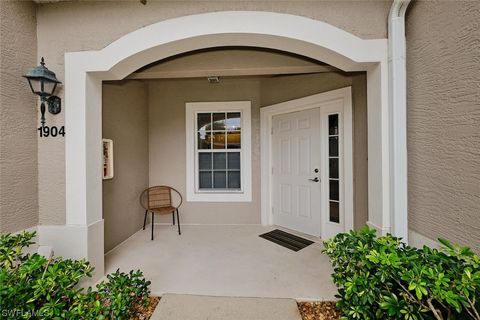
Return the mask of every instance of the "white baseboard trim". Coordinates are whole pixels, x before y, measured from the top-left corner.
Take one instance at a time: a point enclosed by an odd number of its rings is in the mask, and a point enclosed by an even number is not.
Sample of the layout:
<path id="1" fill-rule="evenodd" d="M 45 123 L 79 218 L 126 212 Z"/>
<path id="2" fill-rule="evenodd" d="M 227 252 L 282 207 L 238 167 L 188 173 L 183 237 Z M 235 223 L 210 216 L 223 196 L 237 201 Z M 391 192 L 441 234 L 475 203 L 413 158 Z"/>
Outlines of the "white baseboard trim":
<path id="1" fill-rule="evenodd" d="M 100 220 L 88 225 L 41 225 L 37 226 L 38 230 L 38 242 L 39 246 L 47 246 L 52 247 L 56 256 L 60 256 L 65 258 L 78 259 L 87 259 L 95 268 L 93 275 L 89 282 L 94 283 L 104 275 L 104 254 L 103 250 L 104 236 L 104 221 Z"/>
<path id="2" fill-rule="evenodd" d="M 366 224 L 371 228 L 375 229 L 377 232 L 377 236 L 381 236 L 386 235 L 386 234 L 391 232 L 390 227 L 382 227 L 378 226 L 372 222 L 368 220 Z"/>
<path id="3" fill-rule="evenodd" d="M 421 248 L 425 245 L 431 248 L 439 248 L 440 246 L 439 242 L 438 242 L 419 233 L 411 229 L 409 229 L 408 233 L 409 241 L 409 245 L 413 247 L 420 248 Z"/>

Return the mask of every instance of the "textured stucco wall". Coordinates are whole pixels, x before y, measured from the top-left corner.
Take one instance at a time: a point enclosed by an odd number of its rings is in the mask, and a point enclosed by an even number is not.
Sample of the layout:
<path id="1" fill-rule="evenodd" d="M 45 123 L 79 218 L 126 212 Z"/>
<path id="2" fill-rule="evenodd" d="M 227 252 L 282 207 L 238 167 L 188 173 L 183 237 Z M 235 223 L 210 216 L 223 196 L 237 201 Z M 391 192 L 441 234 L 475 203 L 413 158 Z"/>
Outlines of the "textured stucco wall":
<path id="1" fill-rule="evenodd" d="M 14 232 L 37 225 L 38 220 L 37 149 L 37 100 L 31 92 L 26 80 L 20 76 L 28 69 L 38 64 L 36 53 L 36 9 L 33 3 L 26 1 L 0 1 L 0 146 L 0 232 Z"/>
<path id="2" fill-rule="evenodd" d="M 480 22 L 480 1 L 418 1 L 413 3 L 408 13 L 406 33 L 407 37 L 408 108 L 408 165 L 409 227 L 418 233 L 433 239 L 443 237 L 462 244 L 471 246 L 480 253 Z"/>
<path id="3" fill-rule="evenodd" d="M 205 78 L 200 79 L 153 81 L 149 83 L 149 123 L 150 177 L 149 181 L 150 185 L 171 185 L 181 192 L 185 199 L 186 193 L 185 106 L 185 102 L 218 101 L 251 101 L 252 135 L 252 202 L 224 203 L 190 202 L 185 201 L 181 208 L 181 221 L 186 223 L 221 224 L 260 224 L 260 148 L 259 143 L 260 121 L 260 81 L 256 79 L 223 79 L 219 84 L 209 84 Z M 171 222 L 171 216 L 165 216 L 158 219 L 159 222 Z"/>
<path id="4" fill-rule="evenodd" d="M 307 75 L 281 76 L 270 78 L 223 78 L 219 84 L 210 84 L 204 79 L 149 81 L 149 149 L 150 185 L 165 184 L 174 186 L 184 195 L 186 194 L 185 179 L 185 103 L 199 101 L 223 101 L 246 100 L 252 101 L 252 171 L 253 201 L 249 203 L 213 203 L 185 202 L 181 210 L 183 223 L 226 224 L 260 224 L 260 197 L 260 108 L 269 105 L 353 85 L 354 125 L 355 225 L 357 229 L 367 222 L 367 166 L 366 81 L 364 73 L 351 75 L 332 73 Z M 170 222 L 169 216 L 159 218 L 159 222 Z"/>
<path id="5" fill-rule="evenodd" d="M 105 231 L 104 236 L 105 242 L 105 252 L 109 251 L 141 228 L 143 223 L 143 211 L 138 200 L 141 191 L 148 187 L 148 120 L 147 87 L 145 83 L 138 81 L 129 81 L 127 82 L 108 83 L 103 85 L 103 107 L 102 111 L 103 131 L 103 138 L 113 139 L 114 161 L 114 179 L 103 180 L 103 212 Z"/>
<path id="6" fill-rule="evenodd" d="M 294 14 L 324 21 L 354 34 L 362 38 L 385 38 L 387 33 L 387 18 L 391 0 L 385 1 L 149 1 L 145 6 L 137 1 L 78 1 L 42 4 L 38 6 L 38 55 L 43 55 L 47 60 L 48 67 L 56 72 L 59 79 L 63 81 L 64 67 L 64 52 L 91 50 L 98 50 L 124 35 L 139 28 L 165 19 L 198 13 L 229 10 L 249 10 L 268 11 Z M 64 138 L 52 140 L 39 140 L 39 200 L 41 224 L 65 224 L 65 189 Z M 60 126 L 64 124 L 64 113 L 56 116 L 47 115 L 47 121 L 52 125 Z M 63 91 L 61 87 L 58 93 L 63 98 Z"/>

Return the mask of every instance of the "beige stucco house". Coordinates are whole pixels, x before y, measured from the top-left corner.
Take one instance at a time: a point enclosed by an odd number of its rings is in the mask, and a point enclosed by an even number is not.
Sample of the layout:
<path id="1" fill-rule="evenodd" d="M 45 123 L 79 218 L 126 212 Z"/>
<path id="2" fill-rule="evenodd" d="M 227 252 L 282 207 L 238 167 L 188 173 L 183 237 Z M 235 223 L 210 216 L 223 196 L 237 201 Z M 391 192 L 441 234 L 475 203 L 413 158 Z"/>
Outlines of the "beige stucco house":
<path id="1" fill-rule="evenodd" d="M 323 238 L 368 224 L 382 234 L 393 233 L 413 245 L 433 244 L 439 236 L 480 251 L 480 1 L 180 1 L 0 1 L 0 231 L 4 233 L 33 228 L 38 231 L 38 242 L 63 256 L 88 258 L 103 275 L 103 255 L 143 227 L 143 212 L 137 200 L 141 191 L 151 185 L 171 185 L 180 191 L 185 199 L 181 211 L 182 224 L 274 224 Z M 62 100 L 62 112 L 57 115 L 46 114 L 47 127 L 65 127 L 66 136 L 40 137 L 38 101 L 21 75 L 39 63 L 41 56 L 62 83 L 55 92 Z M 102 138 L 113 140 L 113 178 L 102 180 Z M 169 215 L 158 223 L 171 223 Z"/>

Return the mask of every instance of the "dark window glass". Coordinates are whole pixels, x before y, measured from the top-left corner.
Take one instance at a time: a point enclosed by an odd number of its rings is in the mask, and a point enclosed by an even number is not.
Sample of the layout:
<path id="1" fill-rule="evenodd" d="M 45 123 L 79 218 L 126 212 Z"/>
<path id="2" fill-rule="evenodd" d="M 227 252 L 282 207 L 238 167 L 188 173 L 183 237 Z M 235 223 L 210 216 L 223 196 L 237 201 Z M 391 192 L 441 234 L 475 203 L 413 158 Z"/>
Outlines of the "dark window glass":
<path id="1" fill-rule="evenodd" d="M 338 135 L 338 118 L 339 118 L 338 114 L 328 115 L 329 125 L 329 135 Z"/>
<path id="2" fill-rule="evenodd" d="M 329 204 L 330 213 L 329 220 L 332 222 L 339 223 L 339 203 L 337 202 L 330 201 Z"/>
<path id="3" fill-rule="evenodd" d="M 212 134 L 212 138 L 213 148 L 216 149 L 225 149 L 225 132 L 215 132 Z"/>
<path id="4" fill-rule="evenodd" d="M 337 158 L 330 158 L 329 161 L 329 178 L 339 178 L 339 159 Z"/>
<path id="5" fill-rule="evenodd" d="M 241 185 L 240 180 L 240 171 L 229 171 L 228 174 L 228 188 L 236 189 L 240 189 Z"/>
<path id="6" fill-rule="evenodd" d="M 333 157 L 337 157 L 338 155 L 338 137 L 329 137 L 329 156 Z"/>
<path id="7" fill-rule="evenodd" d="M 207 172 L 200 171 L 199 174 L 199 188 L 202 189 L 211 189 L 212 187 L 212 172 L 210 171 L 205 171 Z"/>
<path id="8" fill-rule="evenodd" d="M 235 131 L 233 132 L 228 132 L 227 135 L 227 148 L 230 149 L 237 149 L 241 148 L 241 132 L 239 131 Z"/>
<path id="9" fill-rule="evenodd" d="M 227 116 L 226 126 L 227 130 L 240 130 L 241 128 L 241 114 L 238 112 L 234 112 L 236 113 L 228 113 Z"/>
<path id="10" fill-rule="evenodd" d="M 211 149 L 211 134 L 209 133 L 200 132 L 196 135 L 198 135 L 198 149 Z"/>
<path id="11" fill-rule="evenodd" d="M 226 169 L 226 153 L 222 152 L 215 152 L 217 153 L 213 153 L 213 169 L 215 170 L 222 169 Z"/>
<path id="12" fill-rule="evenodd" d="M 230 152 L 226 155 L 228 155 L 228 169 L 240 169 L 240 153 L 238 152 Z"/>
<path id="13" fill-rule="evenodd" d="M 208 170 L 212 169 L 212 153 L 208 152 L 201 152 L 203 153 L 199 153 L 199 169 L 202 170 Z"/>
<path id="14" fill-rule="evenodd" d="M 211 130 L 211 113 L 199 113 L 197 116 L 197 120 L 198 130 L 201 131 L 206 131 Z"/>
<path id="15" fill-rule="evenodd" d="M 219 189 L 225 189 L 226 187 L 226 172 L 224 171 L 214 171 L 214 188 Z"/>
<path id="16" fill-rule="evenodd" d="M 329 183 L 329 199 L 331 200 L 335 200 L 339 201 L 339 181 L 337 180 L 330 180 Z"/>
<path id="17" fill-rule="evenodd" d="M 213 130 L 225 130 L 225 113 L 213 113 Z"/>

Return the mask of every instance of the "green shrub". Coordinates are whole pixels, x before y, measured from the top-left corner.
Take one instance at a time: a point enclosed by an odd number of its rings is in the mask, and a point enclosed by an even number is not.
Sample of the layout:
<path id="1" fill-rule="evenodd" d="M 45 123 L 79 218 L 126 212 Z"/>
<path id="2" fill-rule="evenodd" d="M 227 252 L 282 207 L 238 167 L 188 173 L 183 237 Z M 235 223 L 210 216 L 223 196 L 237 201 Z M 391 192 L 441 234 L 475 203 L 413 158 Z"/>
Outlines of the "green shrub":
<path id="1" fill-rule="evenodd" d="M 362 231 L 339 234 L 332 239 L 324 242 L 325 247 L 323 252 L 329 256 L 334 267 L 333 280 L 338 287 L 337 304 L 343 315 L 343 319 L 480 319 L 480 257 L 467 248 L 454 245 L 445 240 L 440 240 L 443 247 L 439 250 L 426 247 L 418 249 L 406 245 L 401 240 L 390 235 L 377 238 L 374 231 L 366 227 Z"/>
<path id="2" fill-rule="evenodd" d="M 135 306 L 139 303 L 147 303 L 148 299 L 150 281 L 146 281 L 140 271 L 131 271 L 127 274 L 118 270 L 114 273 L 107 276 L 107 280 L 97 284 L 95 291 L 90 286 L 86 291 L 79 287 L 79 281 L 86 277 L 91 277 L 94 268 L 85 260 L 78 260 L 64 259 L 57 257 L 48 259 L 37 254 L 24 254 L 24 248 L 32 244 L 36 233 L 25 233 L 14 235 L 8 234 L 0 236 L 0 319 L 126 319 L 133 314 Z"/>

